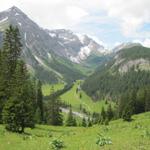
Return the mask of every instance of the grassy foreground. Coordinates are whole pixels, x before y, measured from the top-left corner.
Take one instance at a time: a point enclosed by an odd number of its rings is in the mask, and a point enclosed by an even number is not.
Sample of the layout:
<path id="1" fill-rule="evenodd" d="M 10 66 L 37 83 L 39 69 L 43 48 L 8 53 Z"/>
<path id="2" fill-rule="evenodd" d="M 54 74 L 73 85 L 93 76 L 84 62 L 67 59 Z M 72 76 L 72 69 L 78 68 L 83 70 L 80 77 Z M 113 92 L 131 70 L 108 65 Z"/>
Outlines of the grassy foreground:
<path id="1" fill-rule="evenodd" d="M 22 135 L 17 134 L 13 133 L 10 133 L 5 130 L 3 125 L 0 125 L 0 150 L 51 150 L 50 144 L 49 144 L 52 140 L 54 138 L 58 138 L 64 141 L 65 148 L 63 149 L 68 150 L 127 150 L 125 149 L 132 150 L 149 150 L 150 148 L 150 112 L 142 114 L 133 116 L 133 121 L 129 123 L 128 122 L 124 122 L 121 120 L 112 121 L 109 126 L 96 125 L 96 126 L 88 128 L 78 127 L 58 127 L 41 125 L 37 125 L 35 129 L 27 129 L 25 130 L 26 134 Z M 99 132 L 107 137 L 110 137 L 112 141 L 112 145 L 107 145 L 103 147 L 96 145 L 97 135 Z"/>

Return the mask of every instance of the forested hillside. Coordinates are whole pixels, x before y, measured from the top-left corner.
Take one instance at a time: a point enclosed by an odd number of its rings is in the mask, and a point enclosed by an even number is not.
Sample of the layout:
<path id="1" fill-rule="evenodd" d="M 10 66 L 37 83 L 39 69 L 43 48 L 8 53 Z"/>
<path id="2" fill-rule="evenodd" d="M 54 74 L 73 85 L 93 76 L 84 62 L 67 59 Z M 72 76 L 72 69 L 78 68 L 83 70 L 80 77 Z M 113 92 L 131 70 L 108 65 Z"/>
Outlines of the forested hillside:
<path id="1" fill-rule="evenodd" d="M 137 105 L 131 108 L 134 113 L 139 113 L 141 112 L 150 110 L 150 77 L 150 49 L 140 46 L 135 46 L 135 47 L 124 49 L 123 49 L 115 54 L 113 61 L 112 59 L 109 63 L 102 65 L 104 66 L 98 69 L 95 73 L 85 80 L 85 81 L 82 88 L 86 91 L 85 92 L 95 100 L 100 99 L 104 99 L 104 98 L 116 101 L 120 106 L 119 110 L 120 108 L 121 113 L 128 103 L 134 99 L 134 103 L 137 103 L 134 105 Z"/>

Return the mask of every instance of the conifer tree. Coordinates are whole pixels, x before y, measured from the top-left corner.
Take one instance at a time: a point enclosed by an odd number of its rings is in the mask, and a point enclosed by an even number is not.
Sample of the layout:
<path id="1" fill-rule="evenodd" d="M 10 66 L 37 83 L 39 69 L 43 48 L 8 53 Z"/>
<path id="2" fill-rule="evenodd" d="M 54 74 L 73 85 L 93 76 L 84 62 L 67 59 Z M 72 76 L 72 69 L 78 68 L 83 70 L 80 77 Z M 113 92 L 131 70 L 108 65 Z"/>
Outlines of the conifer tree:
<path id="1" fill-rule="evenodd" d="M 150 111 L 150 87 L 147 87 L 145 90 L 145 111 Z"/>
<path id="2" fill-rule="evenodd" d="M 37 108 L 39 112 L 39 119 L 37 119 L 41 121 L 37 123 L 42 123 L 44 118 L 43 119 L 44 114 L 43 105 L 43 98 L 42 89 L 42 85 L 41 81 L 38 81 L 37 86 Z M 38 116 L 37 115 L 37 117 L 38 117 Z"/>
<path id="3" fill-rule="evenodd" d="M 34 99 L 33 98 L 35 93 L 32 90 L 32 85 L 28 75 L 26 67 L 24 62 L 20 60 L 21 51 L 21 47 L 20 36 L 19 31 L 17 27 L 15 28 L 11 26 L 6 30 L 6 31 L 4 39 L 3 49 L 2 51 L 3 55 L 2 64 L 3 68 L 2 71 L 2 81 L 4 82 L 0 82 L 0 98 L 5 104 L 3 110 L 2 116 L 3 120 L 3 124 L 4 122 L 7 130 L 15 132 L 24 132 L 24 128 L 27 127 L 34 127 L 34 110 L 33 103 Z"/>
<path id="4" fill-rule="evenodd" d="M 3 42 L 3 47 L 0 53 L 1 56 L 0 65 L 3 68 L 0 68 L 1 69 L 0 78 L 0 100 L 2 103 L 1 102 L 0 115 L 1 117 L 1 110 L 2 112 L 4 102 L 10 97 L 12 92 L 10 91 L 14 88 L 11 85 L 12 79 L 15 69 L 17 62 L 20 56 L 21 51 L 21 47 L 20 36 L 19 31 L 17 27 L 15 28 L 10 25 L 8 29 L 6 29 Z"/>
<path id="5" fill-rule="evenodd" d="M 146 93 L 145 88 L 141 88 L 143 89 L 140 89 L 137 91 L 137 95 L 136 102 L 137 100 L 136 105 L 136 113 L 141 113 L 145 111 L 145 103 Z"/>
<path id="6" fill-rule="evenodd" d="M 108 121 L 112 120 L 114 116 L 111 104 L 109 104 L 106 114 L 107 114 L 107 117 Z"/>
<path id="7" fill-rule="evenodd" d="M 73 115 L 72 110 L 71 106 L 68 114 L 68 117 L 66 121 L 66 126 L 77 126 L 76 120 Z"/>
<path id="8" fill-rule="evenodd" d="M 63 117 L 61 112 L 60 105 L 61 104 L 60 101 L 59 97 L 51 97 L 51 98 L 48 103 L 48 118 L 49 116 L 48 121 L 49 124 L 58 126 L 63 124 Z"/>
<path id="9" fill-rule="evenodd" d="M 35 120 L 37 124 L 40 124 L 41 122 L 41 118 L 40 120 L 41 113 L 39 107 L 36 108 L 35 116 Z"/>
<path id="10" fill-rule="evenodd" d="M 3 88 L 4 87 L 3 84 L 3 76 L 2 72 L 3 68 L 2 70 L 3 66 L 2 63 L 3 57 L 2 59 L 3 55 L 2 57 L 2 52 L 0 49 L 0 71 L 1 69 L 0 78 L 0 123 L 2 123 L 2 113 L 3 105 L 4 101 L 3 103 L 3 97 L 4 93 Z"/>
<path id="11" fill-rule="evenodd" d="M 92 121 L 89 117 L 88 119 L 88 127 L 91 127 L 92 125 Z"/>
<path id="12" fill-rule="evenodd" d="M 30 89 L 31 85 L 29 80 L 28 79 L 27 71 L 25 65 L 21 60 L 17 65 L 16 67 L 14 76 L 12 84 L 14 88 L 11 94 L 11 96 L 7 101 L 4 107 L 3 112 L 3 121 L 6 125 L 6 129 L 10 131 L 16 132 L 20 132 L 20 133 L 24 132 L 24 128 L 27 127 L 34 127 L 34 113 L 33 104 L 32 93 L 30 93 Z"/>
<path id="13" fill-rule="evenodd" d="M 127 104 L 124 110 L 122 117 L 124 121 L 131 121 L 132 120 L 131 116 L 132 118 L 131 105 L 130 107 L 131 103 L 130 103 L 128 104 Z"/>
<path id="14" fill-rule="evenodd" d="M 101 114 L 101 123 L 103 124 L 106 118 L 106 113 L 104 107 L 102 107 Z"/>
<path id="15" fill-rule="evenodd" d="M 87 126 L 87 123 L 85 118 L 83 118 L 82 121 L 82 126 L 85 127 Z"/>

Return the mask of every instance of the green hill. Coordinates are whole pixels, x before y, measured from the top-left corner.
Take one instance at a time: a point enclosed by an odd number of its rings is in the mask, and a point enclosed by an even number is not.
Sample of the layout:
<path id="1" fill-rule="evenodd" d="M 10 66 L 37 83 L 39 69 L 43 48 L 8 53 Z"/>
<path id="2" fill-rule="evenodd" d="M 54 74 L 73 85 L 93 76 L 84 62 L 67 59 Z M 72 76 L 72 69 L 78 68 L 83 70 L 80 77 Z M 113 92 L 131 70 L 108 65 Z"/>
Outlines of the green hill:
<path id="1" fill-rule="evenodd" d="M 141 46 L 136 46 L 126 49 L 122 50 L 117 53 L 116 54 L 113 59 L 106 64 L 105 64 L 89 77 L 86 79 L 83 85 L 83 88 L 86 93 L 94 99 L 98 99 L 102 98 L 107 97 L 107 98 L 116 99 L 124 93 L 131 90 L 135 89 L 137 90 L 145 88 L 150 86 L 150 48 L 146 48 Z"/>
<path id="2" fill-rule="evenodd" d="M 124 122 L 121 120 L 112 121 L 109 126 L 102 126 L 104 125 L 99 126 L 97 125 L 93 127 L 88 128 L 78 127 L 58 127 L 41 125 L 37 125 L 35 129 L 27 129 L 25 130 L 25 134 L 20 134 L 12 133 L 8 132 L 5 130 L 3 125 L 0 125 L 0 149 L 3 150 L 38 150 L 42 150 L 47 149 L 51 150 L 50 142 L 55 138 L 63 140 L 65 147 L 62 149 L 67 150 L 98 150 L 102 149 L 109 150 L 124 150 L 128 148 L 130 150 L 149 150 L 150 140 L 150 112 L 142 114 L 133 116 L 133 121 L 129 123 L 128 122 Z M 99 147 L 96 143 L 98 136 L 98 134 L 102 134 L 106 137 L 110 137 L 112 144 Z"/>

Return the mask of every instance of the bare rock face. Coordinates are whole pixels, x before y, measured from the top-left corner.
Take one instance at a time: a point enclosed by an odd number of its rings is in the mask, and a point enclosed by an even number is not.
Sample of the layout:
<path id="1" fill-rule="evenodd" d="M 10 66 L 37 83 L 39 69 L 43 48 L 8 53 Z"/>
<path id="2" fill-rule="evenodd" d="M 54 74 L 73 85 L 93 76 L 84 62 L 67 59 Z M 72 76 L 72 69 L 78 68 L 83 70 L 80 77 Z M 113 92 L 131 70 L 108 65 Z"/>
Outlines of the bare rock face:
<path id="1" fill-rule="evenodd" d="M 116 52 L 116 56 L 115 54 L 113 61 L 114 59 L 114 62 L 111 67 L 112 70 L 116 70 L 117 67 L 117 71 L 122 74 L 127 73 L 130 69 L 134 68 L 135 71 L 140 70 L 138 69 L 143 70 L 149 71 L 150 69 L 150 49 L 137 44 L 129 44 L 131 45 L 127 44 L 129 45 L 125 48 L 121 49 L 121 50 Z"/>
<path id="2" fill-rule="evenodd" d="M 137 68 L 143 70 L 150 70 L 150 61 L 148 60 L 146 60 L 142 58 L 141 59 L 131 60 L 127 62 L 119 67 L 119 72 L 121 73 L 125 73 L 129 71 L 130 69 L 134 67 L 136 69 Z"/>

